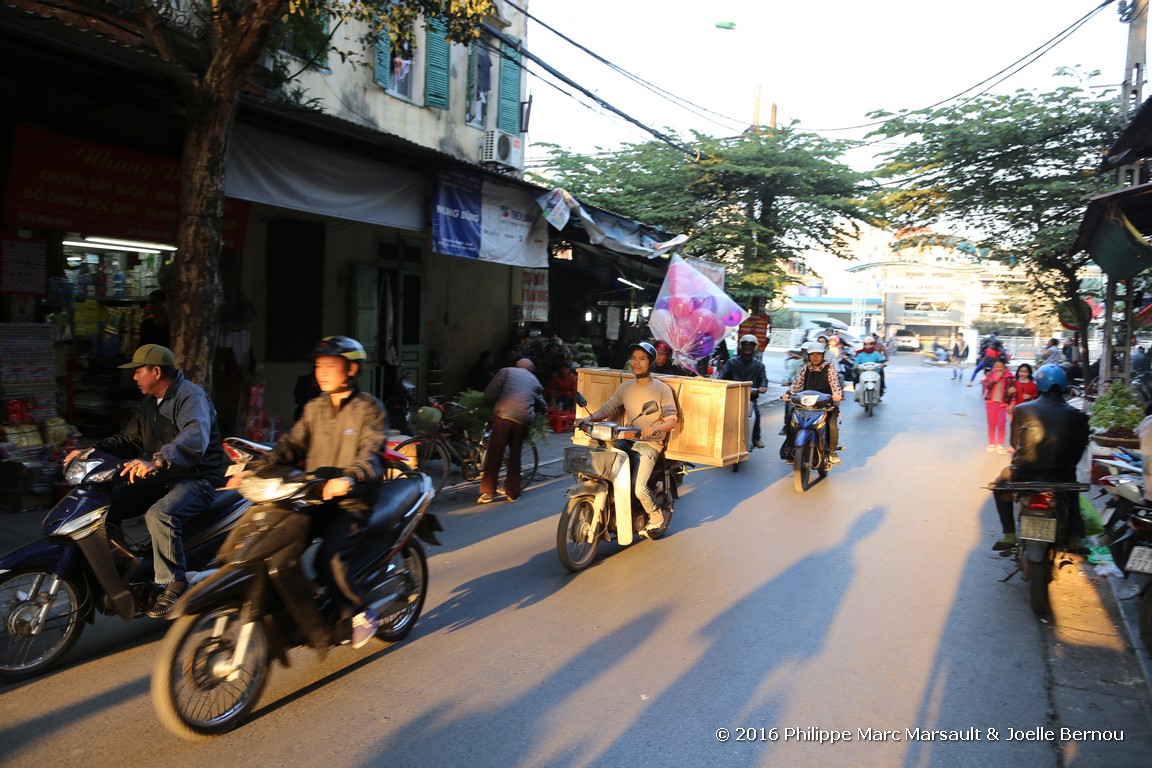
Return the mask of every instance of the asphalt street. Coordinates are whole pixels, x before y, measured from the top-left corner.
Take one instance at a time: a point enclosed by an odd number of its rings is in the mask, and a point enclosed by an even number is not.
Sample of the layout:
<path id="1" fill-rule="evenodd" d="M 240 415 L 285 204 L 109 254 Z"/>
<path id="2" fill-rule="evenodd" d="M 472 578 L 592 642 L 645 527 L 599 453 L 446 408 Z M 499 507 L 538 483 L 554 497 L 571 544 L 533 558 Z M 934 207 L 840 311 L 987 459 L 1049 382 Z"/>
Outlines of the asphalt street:
<path id="1" fill-rule="evenodd" d="M 446 493 L 433 504 L 444 525 L 444 546 L 429 549 L 430 593 L 417 629 L 401 644 L 338 649 L 321 662 L 311 651 L 293 651 L 290 668 L 276 667 L 253 718 L 231 735 L 204 742 L 182 742 L 163 730 L 151 709 L 148 678 L 164 622 L 97 619 L 64 666 L 37 679 L 0 686 L 0 764 L 16 766 L 210 765 L 445 766 L 803 765 L 904 766 L 1115 766 L 1144 764 L 1152 745 L 1148 687 L 1109 583 L 1080 561 L 1061 570 L 1050 616 L 1039 619 L 1029 610 L 1026 586 L 989 547 L 998 535 L 995 513 L 984 486 L 1006 459 L 986 452 L 980 391 L 948 381 L 948 373 L 901 354 L 890 370 L 889 395 L 871 419 L 850 402 L 843 408 L 843 463 L 802 496 L 775 450 L 781 409 L 770 397 L 764 408 L 766 450 L 755 451 L 739 470 L 703 467 L 690 474 L 666 538 L 625 547 L 605 544 L 596 563 L 578 575 L 564 572 L 555 553 L 556 524 L 569 480 L 557 461 L 566 439 L 556 434 L 544 443 L 542 479 L 515 504 L 475 505 L 475 488 Z M 0 516 L 0 539 L 6 546 L 33 534 L 26 515 Z M 782 354 L 769 352 L 769 374 L 778 395 Z"/>

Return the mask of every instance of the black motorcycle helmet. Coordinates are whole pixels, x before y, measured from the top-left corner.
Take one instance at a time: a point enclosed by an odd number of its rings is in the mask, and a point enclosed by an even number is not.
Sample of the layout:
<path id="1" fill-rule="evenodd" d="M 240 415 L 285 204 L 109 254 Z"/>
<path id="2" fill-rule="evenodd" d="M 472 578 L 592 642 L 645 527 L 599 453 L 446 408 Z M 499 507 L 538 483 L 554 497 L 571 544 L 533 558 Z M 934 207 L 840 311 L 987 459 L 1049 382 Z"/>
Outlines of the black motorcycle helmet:
<path id="1" fill-rule="evenodd" d="M 324 337 L 313 349 L 313 360 L 322 357 L 343 357 L 350 362 L 358 363 L 358 371 L 362 369 L 367 357 L 365 349 L 361 343 L 349 337 L 337 335 Z"/>

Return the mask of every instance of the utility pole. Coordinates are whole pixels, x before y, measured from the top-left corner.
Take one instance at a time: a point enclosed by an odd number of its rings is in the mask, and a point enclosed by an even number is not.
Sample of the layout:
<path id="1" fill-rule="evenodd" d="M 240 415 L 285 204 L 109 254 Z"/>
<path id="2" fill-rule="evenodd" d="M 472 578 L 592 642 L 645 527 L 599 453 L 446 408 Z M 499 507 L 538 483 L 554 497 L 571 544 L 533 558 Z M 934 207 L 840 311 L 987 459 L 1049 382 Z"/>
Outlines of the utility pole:
<path id="1" fill-rule="evenodd" d="M 1122 117 L 1126 125 L 1131 121 L 1143 103 L 1143 90 L 1147 72 L 1147 34 L 1148 0 L 1122 0 L 1118 7 L 1121 21 L 1128 24 L 1128 38 L 1125 71 L 1121 93 Z M 1112 374 L 1112 352 L 1114 343 L 1120 355 L 1120 374 L 1126 379 L 1130 378 L 1131 321 L 1133 310 L 1131 281 L 1126 281 L 1123 295 L 1118 295 L 1116 281 L 1109 276 L 1106 287 L 1104 329 L 1105 341 L 1101 355 L 1100 382 L 1110 381 Z M 1117 185 L 1122 188 L 1147 182 L 1147 167 L 1142 159 L 1117 169 Z M 1120 320 L 1120 338 L 1114 338 L 1113 309 L 1118 303 L 1123 307 Z"/>

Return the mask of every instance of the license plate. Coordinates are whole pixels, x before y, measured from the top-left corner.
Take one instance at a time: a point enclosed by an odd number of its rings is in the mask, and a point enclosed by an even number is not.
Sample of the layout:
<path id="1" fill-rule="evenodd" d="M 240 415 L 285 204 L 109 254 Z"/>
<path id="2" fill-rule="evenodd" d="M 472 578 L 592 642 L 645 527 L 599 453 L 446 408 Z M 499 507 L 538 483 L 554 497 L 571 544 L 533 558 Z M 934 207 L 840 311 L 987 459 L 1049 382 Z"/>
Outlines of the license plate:
<path id="1" fill-rule="evenodd" d="M 1152 574 L 1152 547 L 1143 546 L 1133 547 L 1126 565 L 1126 570 L 1142 573 Z"/>
<path id="2" fill-rule="evenodd" d="M 1047 542 L 1054 542 L 1056 537 L 1057 523 L 1056 518 L 1021 516 L 1019 526 L 1019 536 L 1023 539 Z"/>

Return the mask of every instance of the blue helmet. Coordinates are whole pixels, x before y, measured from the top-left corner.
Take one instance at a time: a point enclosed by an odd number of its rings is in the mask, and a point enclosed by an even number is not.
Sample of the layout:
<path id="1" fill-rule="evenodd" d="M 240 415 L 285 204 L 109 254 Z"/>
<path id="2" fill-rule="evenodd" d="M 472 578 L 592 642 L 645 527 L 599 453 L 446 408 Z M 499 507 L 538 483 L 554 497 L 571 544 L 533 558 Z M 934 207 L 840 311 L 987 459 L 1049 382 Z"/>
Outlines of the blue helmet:
<path id="1" fill-rule="evenodd" d="M 1065 372 L 1061 366 L 1054 364 L 1047 364 L 1042 366 L 1036 371 L 1035 380 L 1041 393 L 1046 393 L 1054 390 L 1061 392 L 1067 387 L 1067 381 Z"/>

